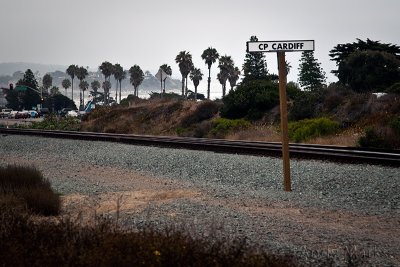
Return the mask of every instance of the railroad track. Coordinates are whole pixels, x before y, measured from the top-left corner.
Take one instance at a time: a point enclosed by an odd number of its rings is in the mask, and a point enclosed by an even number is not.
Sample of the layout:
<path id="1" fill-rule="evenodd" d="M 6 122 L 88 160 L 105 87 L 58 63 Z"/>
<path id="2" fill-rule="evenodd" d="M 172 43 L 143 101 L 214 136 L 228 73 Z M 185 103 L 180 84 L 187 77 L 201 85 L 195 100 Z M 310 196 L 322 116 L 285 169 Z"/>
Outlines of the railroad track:
<path id="1" fill-rule="evenodd" d="M 273 142 L 243 141 L 216 139 L 176 137 L 138 135 L 85 132 L 57 131 L 28 129 L 6 128 L 0 128 L 0 133 L 6 134 L 30 135 L 47 137 L 86 140 L 115 142 L 140 145 L 148 145 L 164 147 L 183 148 L 228 153 L 274 156 L 278 157 L 281 156 L 281 143 Z M 400 167 L 400 150 L 367 149 L 363 148 L 324 145 L 302 144 L 297 144 L 291 143 L 289 149 L 291 158 L 297 158 L 326 160 L 353 163 L 364 163 L 386 165 Z"/>

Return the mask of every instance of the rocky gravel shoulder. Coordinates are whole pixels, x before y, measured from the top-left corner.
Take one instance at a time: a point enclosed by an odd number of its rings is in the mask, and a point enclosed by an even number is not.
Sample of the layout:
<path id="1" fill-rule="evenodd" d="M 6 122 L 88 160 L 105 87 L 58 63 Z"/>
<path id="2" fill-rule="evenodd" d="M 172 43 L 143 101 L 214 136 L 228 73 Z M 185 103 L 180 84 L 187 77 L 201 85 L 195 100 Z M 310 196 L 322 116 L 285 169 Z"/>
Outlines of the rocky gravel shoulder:
<path id="1" fill-rule="evenodd" d="M 127 145 L 115 143 L 69 140 L 11 135 L 0 135 L 0 165 L 13 164 L 34 165 L 51 181 L 54 188 L 64 196 L 65 213 L 86 215 L 103 214 L 118 219 L 125 227 L 136 229 L 148 224 L 158 227 L 185 227 L 193 236 L 211 237 L 221 239 L 245 238 L 249 245 L 282 253 L 288 252 L 300 256 L 306 264 L 315 265 L 317 260 L 323 257 L 333 259 L 335 265 L 346 266 L 353 255 L 366 266 L 400 266 L 400 168 L 395 168 L 363 164 L 353 165 L 319 161 L 291 160 L 293 192 L 283 192 L 281 162 L 278 158 L 215 153 L 211 152 Z"/>

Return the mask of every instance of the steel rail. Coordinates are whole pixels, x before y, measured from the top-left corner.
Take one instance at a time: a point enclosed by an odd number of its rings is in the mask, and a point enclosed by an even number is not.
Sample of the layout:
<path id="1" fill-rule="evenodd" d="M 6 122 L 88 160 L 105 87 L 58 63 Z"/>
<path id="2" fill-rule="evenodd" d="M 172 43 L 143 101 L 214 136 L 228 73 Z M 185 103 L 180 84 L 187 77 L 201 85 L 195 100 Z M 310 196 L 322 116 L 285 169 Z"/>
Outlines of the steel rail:
<path id="1" fill-rule="evenodd" d="M 87 140 L 117 142 L 131 144 L 193 149 L 198 150 L 205 150 L 219 152 L 258 155 L 281 156 L 281 143 L 275 142 L 246 141 L 202 138 L 180 137 L 155 136 L 143 135 L 100 133 L 91 132 L 57 131 L 11 128 L 0 128 L 0 133 L 5 134 L 32 135 L 48 137 Z M 400 150 L 375 149 L 371 149 L 340 146 L 290 143 L 290 156 L 296 158 L 327 160 L 354 163 L 365 163 L 387 165 L 400 167 Z"/>

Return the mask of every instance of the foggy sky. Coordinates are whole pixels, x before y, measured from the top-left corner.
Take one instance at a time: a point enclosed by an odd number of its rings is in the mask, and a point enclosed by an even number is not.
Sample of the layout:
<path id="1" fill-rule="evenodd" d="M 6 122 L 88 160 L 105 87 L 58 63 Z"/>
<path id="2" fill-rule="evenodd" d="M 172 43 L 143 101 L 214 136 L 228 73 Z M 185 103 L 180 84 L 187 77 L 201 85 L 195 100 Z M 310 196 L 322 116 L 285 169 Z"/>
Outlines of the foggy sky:
<path id="1" fill-rule="evenodd" d="M 356 38 L 378 40 L 387 43 L 400 44 L 400 22 L 398 15 L 400 8 L 400 0 L 367 1 L 363 0 L 338 0 L 334 1 L 308 0 L 269 1 L 265 0 L 174 0 L 170 1 L 150 0 L 143 1 L 131 0 L 71 0 L 67 1 L 53 0 L 0 0 L 0 62 L 27 62 L 68 65 L 75 64 L 96 69 L 104 61 L 119 63 L 127 69 L 137 63 L 144 71 L 149 70 L 154 73 L 164 63 L 171 65 L 174 77 L 180 77 L 179 69 L 174 60 L 179 51 L 186 50 L 192 54 L 195 67 L 201 68 L 205 76 L 200 85 L 200 91 L 206 87 L 207 67 L 200 57 L 203 50 L 210 46 L 216 48 L 220 55 L 231 55 L 236 66 L 242 67 L 245 55 L 246 43 L 252 35 L 256 35 L 261 41 L 276 40 L 315 40 L 315 57 L 321 62 L 330 82 L 337 80 L 330 72 L 335 66 L 328 56 L 329 50 L 339 43 L 355 42 Z M 289 81 L 297 81 L 297 70 L 301 53 L 287 53 L 287 59 L 293 67 L 288 77 Z M 276 73 L 276 53 L 266 54 L 269 72 Z M 217 64 L 214 64 L 212 81 L 213 90 L 220 90 L 220 86 L 216 78 Z"/>

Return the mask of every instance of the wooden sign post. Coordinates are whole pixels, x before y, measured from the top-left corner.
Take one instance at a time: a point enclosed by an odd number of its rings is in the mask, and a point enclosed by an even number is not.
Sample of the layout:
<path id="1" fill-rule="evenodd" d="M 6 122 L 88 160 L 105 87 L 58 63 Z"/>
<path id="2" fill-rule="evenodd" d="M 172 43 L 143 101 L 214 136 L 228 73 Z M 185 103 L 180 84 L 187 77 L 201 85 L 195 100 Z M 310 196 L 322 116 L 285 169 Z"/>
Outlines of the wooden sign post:
<path id="1" fill-rule="evenodd" d="M 283 171 L 284 177 L 284 191 L 291 191 L 290 163 L 289 154 L 288 122 L 287 109 L 286 82 L 286 78 L 287 74 L 286 69 L 285 52 L 302 51 L 314 51 L 314 40 L 305 40 L 303 41 L 269 41 L 247 42 L 247 52 L 277 52 L 278 61 L 279 79 L 280 110 L 281 120 L 282 144 Z"/>

